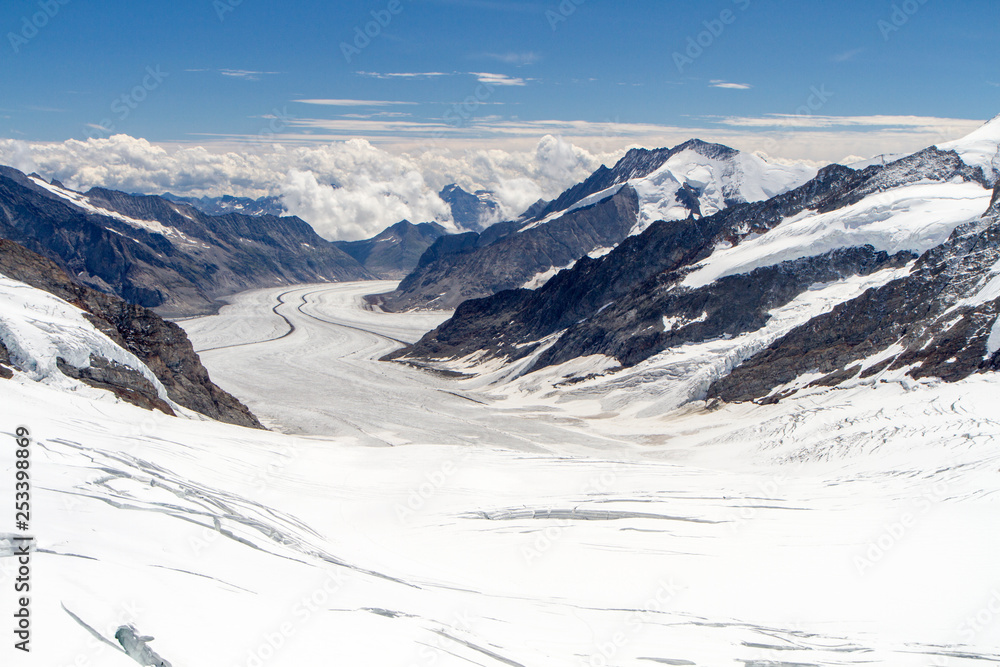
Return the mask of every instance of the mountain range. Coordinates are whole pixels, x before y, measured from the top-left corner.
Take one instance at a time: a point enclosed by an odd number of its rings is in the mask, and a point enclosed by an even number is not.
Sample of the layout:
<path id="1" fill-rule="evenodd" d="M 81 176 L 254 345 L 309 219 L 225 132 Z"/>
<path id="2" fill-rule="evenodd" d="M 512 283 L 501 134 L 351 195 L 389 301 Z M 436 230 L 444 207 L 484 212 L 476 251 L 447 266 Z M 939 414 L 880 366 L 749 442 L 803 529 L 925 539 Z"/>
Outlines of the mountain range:
<path id="1" fill-rule="evenodd" d="M 672 148 L 631 150 L 611 168 L 604 166 L 551 201 L 537 203 L 516 219 L 486 225 L 499 211 L 489 192 L 468 193 L 453 185 L 441 191 L 463 226 L 480 226 L 480 230 L 449 235 L 441 224 L 401 221 L 369 240 L 326 242 L 299 218 L 237 213 L 210 215 L 174 198 L 136 195 L 96 188 L 83 193 L 10 168 L 0 168 L 0 234 L 51 259 L 76 282 L 171 316 L 212 312 L 218 297 L 250 288 L 309 282 L 403 278 L 394 292 L 368 297 L 384 310 L 457 309 L 448 321 L 387 358 L 430 368 L 576 392 L 670 385 L 657 405 L 669 409 L 694 399 L 770 401 L 812 387 L 868 380 L 881 374 L 957 379 L 997 367 L 996 278 L 997 173 L 1000 166 L 1000 120 L 995 119 L 967 138 L 907 155 L 819 169 L 781 163 L 695 139 Z"/>
<path id="2" fill-rule="evenodd" d="M 295 217 L 254 216 L 232 213 L 212 217 L 188 205 L 153 196 L 137 196 L 96 187 L 83 194 L 36 175 L 27 175 L 8 167 L 0 167 L 0 237 L 10 239 L 52 260 L 80 283 L 170 316 L 201 314 L 215 311 L 218 297 L 248 289 L 297 283 L 371 279 L 372 275 L 351 257 L 321 237 L 305 222 Z"/>
<path id="3" fill-rule="evenodd" d="M 519 286 L 460 303 L 453 317 L 413 345 L 389 357 L 437 369 L 519 381 L 524 385 L 570 387 L 580 395 L 639 386 L 665 410 L 695 399 L 771 401 L 809 388 L 890 377 L 958 379 L 997 368 L 1000 361 L 1000 264 L 997 175 L 1000 164 L 1000 116 L 965 139 L 856 169 L 834 163 L 794 188 L 754 201 L 734 195 L 744 179 L 706 206 L 705 189 L 687 199 L 685 183 L 658 210 L 668 205 L 688 210 L 644 225 L 640 218 L 613 250 L 597 258 L 584 256 L 534 290 Z M 623 185 L 613 196 L 574 210 L 572 206 L 607 195 L 602 186 L 641 177 L 663 163 L 651 153 L 631 152 L 634 171 L 621 162 L 612 173 L 602 171 L 542 210 L 522 231 L 578 214 L 605 209 L 619 197 L 635 203 L 639 189 Z M 454 285 L 475 284 L 480 274 L 473 271 L 472 280 L 451 276 Z M 399 286 L 412 285 L 419 269 Z M 635 209 L 622 207 L 627 222 Z M 714 156 L 732 154 L 709 147 Z M 703 156 L 704 144 L 692 149 Z"/>
<path id="4" fill-rule="evenodd" d="M 692 140 L 670 149 L 632 149 L 613 168 L 601 167 L 585 181 L 567 190 L 553 201 L 537 203 L 516 220 L 493 225 L 482 232 L 440 239 L 393 293 L 378 296 L 377 302 L 386 310 L 401 311 L 416 308 L 452 309 L 465 300 L 487 296 L 508 289 L 538 286 L 561 269 L 569 267 L 583 256 L 602 254 L 656 221 L 706 217 L 733 204 L 764 200 L 809 180 L 816 172 L 808 167 L 780 165 L 721 145 Z"/>

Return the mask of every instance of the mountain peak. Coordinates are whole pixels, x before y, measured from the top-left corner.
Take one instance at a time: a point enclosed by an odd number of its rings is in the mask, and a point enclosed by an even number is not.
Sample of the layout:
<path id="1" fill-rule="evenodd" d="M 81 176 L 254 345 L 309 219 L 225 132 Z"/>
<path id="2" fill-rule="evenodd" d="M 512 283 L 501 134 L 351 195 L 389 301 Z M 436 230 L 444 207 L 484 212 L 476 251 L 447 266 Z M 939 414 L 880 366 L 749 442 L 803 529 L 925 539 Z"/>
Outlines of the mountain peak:
<path id="1" fill-rule="evenodd" d="M 964 137 L 954 141 L 941 144 L 937 147 L 943 150 L 952 150 L 959 154 L 964 161 L 971 166 L 981 167 L 988 178 L 995 179 L 1000 175 L 1000 115 L 997 115 L 977 129 Z"/>

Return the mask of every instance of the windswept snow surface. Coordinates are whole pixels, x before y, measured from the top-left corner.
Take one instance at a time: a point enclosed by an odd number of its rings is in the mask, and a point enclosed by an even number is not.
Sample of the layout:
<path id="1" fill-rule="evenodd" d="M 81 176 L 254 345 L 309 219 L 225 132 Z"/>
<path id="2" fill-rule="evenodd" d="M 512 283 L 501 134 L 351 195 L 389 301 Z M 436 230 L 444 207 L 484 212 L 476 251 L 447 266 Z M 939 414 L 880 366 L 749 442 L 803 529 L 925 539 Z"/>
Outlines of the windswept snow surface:
<path id="1" fill-rule="evenodd" d="M 32 382 L 2 381 L 5 438 L 20 424 L 32 431 L 33 524 L 32 655 L 26 660 L 6 642 L 0 650 L 2 664 L 130 666 L 136 663 L 93 637 L 80 621 L 110 638 L 122 624 L 155 638 L 150 647 L 174 665 L 247 667 L 343 664 L 361 667 L 519 667 L 693 665 L 708 667 L 820 665 L 971 666 L 1000 661 L 999 454 L 1000 421 L 995 418 L 996 379 L 988 374 L 955 384 L 879 382 L 812 391 L 772 406 L 729 405 L 711 411 L 699 403 L 669 415 L 641 418 L 608 411 L 566 410 L 542 397 L 502 399 L 451 380 L 375 359 L 421 331 L 439 314 L 391 315 L 363 310 L 360 300 L 372 284 L 344 284 L 243 294 L 217 316 L 184 322 L 201 348 L 239 331 L 238 345 L 203 354 L 215 380 L 258 408 L 270 401 L 272 417 L 287 429 L 304 415 L 313 435 L 290 435 L 174 418 Z M 12 493 L 13 447 L 1 447 L 2 494 Z M 0 589 L 12 590 L 16 563 L 0 551 Z M 381 434 L 391 431 L 412 444 L 387 448 Z M 2 615 L 11 620 L 14 607 L 4 595 Z"/>

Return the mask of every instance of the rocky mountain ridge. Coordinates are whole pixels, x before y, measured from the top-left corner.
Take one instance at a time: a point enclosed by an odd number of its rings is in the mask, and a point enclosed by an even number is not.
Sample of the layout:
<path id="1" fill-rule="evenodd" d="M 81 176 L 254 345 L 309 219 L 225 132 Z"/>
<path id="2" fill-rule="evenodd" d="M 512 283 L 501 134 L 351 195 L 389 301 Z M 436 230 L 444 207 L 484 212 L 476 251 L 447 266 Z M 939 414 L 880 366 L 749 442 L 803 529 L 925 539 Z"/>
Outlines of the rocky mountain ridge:
<path id="1" fill-rule="evenodd" d="M 387 357 L 446 370 L 472 369 L 489 360 L 499 360 L 522 376 L 577 360 L 607 358 L 602 367 L 628 368 L 655 361 L 661 353 L 716 340 L 740 339 L 763 331 L 772 315 L 818 286 L 845 284 L 858 277 L 908 274 L 838 305 L 831 314 L 811 319 L 758 353 L 751 345 L 730 375 L 727 370 L 702 394 L 727 400 L 759 400 L 788 389 L 785 385 L 814 370 L 823 376 L 809 380 L 830 384 L 887 369 L 909 368 L 912 377 L 958 378 L 995 367 L 1000 331 L 994 332 L 996 307 L 997 264 L 992 252 L 1000 196 L 983 168 L 966 163 L 958 151 L 932 147 L 900 159 L 855 170 L 831 164 L 804 185 L 761 202 L 735 203 L 713 215 L 653 223 L 643 233 L 627 238 L 611 252 L 597 259 L 584 257 L 536 290 L 514 289 L 460 304 L 453 317 L 412 346 Z M 724 268 L 746 248 L 763 246 L 780 230 L 778 245 L 802 242 L 802 249 L 773 260 L 743 260 L 748 268 Z M 956 197 L 968 211 L 977 200 L 990 209 L 982 219 L 960 225 L 962 213 L 950 213 L 947 197 Z M 841 245 L 811 247 L 808 234 L 829 233 L 831 224 L 846 226 Z M 874 365 L 860 363 L 904 337 L 903 349 Z M 893 232 L 892 219 L 916 227 L 906 237 Z M 925 247 L 944 224 L 955 230 L 951 236 Z M 694 280 L 712 266 L 721 266 L 705 280 Z M 814 231 L 810 221 L 835 216 Z"/>
<path id="2" fill-rule="evenodd" d="M 211 217 L 191 207 L 154 196 L 138 196 L 97 188 L 82 194 L 7 167 L 0 167 L 0 236 L 19 243 L 52 260 L 81 283 L 171 316 L 211 313 L 218 307 L 215 298 L 247 289 L 297 283 L 371 279 L 371 275 L 357 261 L 315 233 L 303 220 L 293 217 L 249 216 L 233 213 Z"/>
<path id="3" fill-rule="evenodd" d="M 437 223 L 429 222 L 415 224 L 404 220 L 391 226 L 372 238 L 358 241 L 334 241 L 334 245 L 352 257 L 370 273 L 378 278 L 400 280 L 415 269 L 422 255 L 435 241 L 447 234 L 446 229 Z"/>

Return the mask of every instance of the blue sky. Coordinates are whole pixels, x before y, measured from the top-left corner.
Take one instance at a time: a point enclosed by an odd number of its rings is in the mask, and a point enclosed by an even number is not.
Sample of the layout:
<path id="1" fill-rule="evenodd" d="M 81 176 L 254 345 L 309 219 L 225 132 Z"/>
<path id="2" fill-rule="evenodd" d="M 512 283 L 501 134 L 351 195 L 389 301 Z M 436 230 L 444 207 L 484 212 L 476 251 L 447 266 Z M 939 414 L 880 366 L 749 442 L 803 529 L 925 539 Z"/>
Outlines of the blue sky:
<path id="1" fill-rule="evenodd" d="M 5 0 L 0 11 L 0 138 L 47 142 L 123 133 L 153 141 L 214 144 L 260 137 L 296 144 L 364 137 L 383 144 L 418 145 L 429 138 L 483 145 L 523 145 L 547 133 L 638 142 L 684 133 L 723 137 L 773 133 L 872 133 L 873 137 L 955 132 L 953 119 L 984 120 L 1000 113 L 1000 6 L 993 0 L 782 2 L 775 0 L 649 1 L 569 0 L 552 2 L 473 0 L 375 0 L 368 2 L 229 0 L 180 0 L 140 3 L 130 0 Z M 373 37 L 355 38 L 367 27 Z"/>

